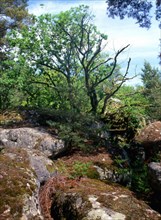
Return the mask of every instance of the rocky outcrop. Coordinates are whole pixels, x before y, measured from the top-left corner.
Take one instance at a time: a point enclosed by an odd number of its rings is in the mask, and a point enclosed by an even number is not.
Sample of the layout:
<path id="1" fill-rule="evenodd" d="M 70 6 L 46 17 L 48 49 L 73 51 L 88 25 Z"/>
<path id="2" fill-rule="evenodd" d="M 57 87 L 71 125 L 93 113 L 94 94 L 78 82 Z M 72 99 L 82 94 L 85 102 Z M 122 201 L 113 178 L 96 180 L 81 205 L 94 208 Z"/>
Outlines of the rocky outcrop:
<path id="1" fill-rule="evenodd" d="M 115 184 L 109 183 L 120 177 L 115 170 L 110 155 L 106 153 L 105 149 L 99 148 L 95 153 L 88 155 L 78 151 L 72 155 L 68 155 L 53 161 L 49 157 L 53 158 L 65 150 L 64 143 L 56 137 L 52 136 L 43 129 L 33 128 L 18 128 L 14 129 L 1 129 L 0 132 L 0 220 L 48 220 L 53 219 L 57 220 L 61 219 L 78 220 L 120 220 L 129 219 L 160 220 L 161 216 L 142 201 L 138 200 L 134 197 L 133 193 L 126 189 Z M 106 184 L 99 179 L 106 180 Z"/>
<path id="2" fill-rule="evenodd" d="M 155 192 L 156 191 L 161 192 L 161 163 L 152 162 L 148 165 L 149 169 L 149 180 L 151 184 L 151 185 Z"/>
<path id="3" fill-rule="evenodd" d="M 53 157 L 65 150 L 64 142 L 56 137 L 53 136 L 48 133 L 44 130 L 39 128 L 33 128 L 23 127 L 25 128 L 7 129 L 1 129 L 0 132 L 0 141 L 1 145 L 11 147 L 18 147 L 32 149 L 36 149 L 42 152 L 48 157 Z"/>
<path id="4" fill-rule="evenodd" d="M 8 219 L 19 220 L 17 219 L 26 220 L 35 220 L 44 219 L 41 214 L 41 210 L 39 204 L 39 197 L 38 197 L 40 186 L 52 176 L 55 175 L 55 170 L 53 166 L 53 161 L 47 157 L 52 157 L 64 150 L 64 143 L 59 139 L 52 136 L 43 130 L 35 128 L 18 128 L 16 129 L 1 129 L 0 132 L 0 174 L 1 172 L 0 179 L 0 219 L 4 220 Z"/>
<path id="5" fill-rule="evenodd" d="M 156 212 L 143 202 L 136 199 L 132 193 L 128 190 L 122 187 L 115 185 L 109 185 L 97 180 L 85 178 L 81 178 L 73 180 L 63 176 L 55 176 L 57 177 L 50 178 L 48 182 L 44 185 L 40 192 L 40 203 L 44 217 L 48 220 L 57 219 L 87 220 L 105 220 L 109 219 L 114 220 L 118 219 L 121 220 L 129 219 L 150 220 L 157 220 L 161 219 L 161 215 Z"/>
<path id="6" fill-rule="evenodd" d="M 31 220 L 36 219 L 34 220 L 39 220 L 43 219 L 43 217 L 40 210 L 38 194 L 39 189 L 39 185 L 35 173 L 30 164 L 30 161 L 27 153 L 25 150 L 18 148 L 6 148 L 7 149 L 2 150 L 0 154 L 0 219 L 3 220 Z"/>

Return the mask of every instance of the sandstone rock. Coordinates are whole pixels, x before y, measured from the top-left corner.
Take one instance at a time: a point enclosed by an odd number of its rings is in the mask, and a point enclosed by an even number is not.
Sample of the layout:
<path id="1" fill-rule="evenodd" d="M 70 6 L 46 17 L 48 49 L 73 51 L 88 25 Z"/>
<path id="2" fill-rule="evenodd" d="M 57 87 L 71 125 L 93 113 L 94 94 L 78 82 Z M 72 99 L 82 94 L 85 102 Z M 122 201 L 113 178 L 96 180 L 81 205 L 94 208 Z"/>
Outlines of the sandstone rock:
<path id="1" fill-rule="evenodd" d="M 31 220 L 35 219 L 36 220 L 41 220 L 44 218 L 41 214 L 39 203 L 38 194 L 39 188 L 36 175 L 33 169 L 31 168 L 29 158 L 27 153 L 24 149 L 16 148 L 7 148 L 0 152 L 0 220 Z"/>
<path id="2" fill-rule="evenodd" d="M 144 145 L 160 144 L 161 146 L 161 121 L 157 121 L 152 123 L 151 123 L 142 130 L 136 138 L 137 141 Z"/>
<path id="3" fill-rule="evenodd" d="M 161 163 L 152 162 L 148 165 L 149 169 L 149 180 L 153 189 L 155 190 L 153 191 L 157 191 L 161 192 Z"/>
<path id="4" fill-rule="evenodd" d="M 94 165 L 94 166 L 96 169 L 99 175 L 99 179 L 102 180 L 106 180 L 114 183 L 118 183 L 128 186 L 126 185 L 130 185 L 131 181 L 131 173 L 129 172 L 123 173 L 119 173 L 118 169 L 116 167 L 112 166 L 102 166 L 101 163 L 98 165 Z"/>
<path id="5" fill-rule="evenodd" d="M 156 122 L 151 123 L 143 129 L 140 132 L 135 138 L 136 142 L 138 142 L 144 149 L 144 153 L 142 154 L 144 159 L 149 162 L 153 161 L 155 159 L 160 157 L 159 154 L 159 153 L 161 149 L 161 123 L 160 121 L 156 121 Z"/>
<path id="6" fill-rule="evenodd" d="M 153 162 L 151 162 L 148 166 L 149 180 L 150 184 L 153 189 L 154 192 L 151 198 L 152 202 L 152 207 L 153 207 L 160 212 L 161 205 L 160 201 L 161 203 L 161 163 Z"/>
<path id="7" fill-rule="evenodd" d="M 53 164 L 52 160 L 48 159 L 44 153 L 37 150 L 25 149 L 28 154 L 30 164 L 34 171 L 35 172 L 38 184 L 39 185 L 43 184 L 46 180 L 54 174 L 54 169 L 51 170 L 50 168 L 53 167 L 54 164 Z M 48 171 L 52 170 L 51 171 L 51 172 Z"/>
<path id="8" fill-rule="evenodd" d="M 35 128 L 31 128 L 25 127 L 26 128 L 6 129 L 1 129 L 0 132 L 0 141 L 1 145 L 11 147 L 16 146 L 14 147 L 19 147 L 31 149 L 37 149 L 44 153 L 45 155 L 49 157 L 53 157 L 58 154 L 62 152 L 65 148 L 64 143 L 63 141 L 49 134 L 45 131 L 42 129 Z"/>
<path id="9" fill-rule="evenodd" d="M 133 220 L 137 219 L 142 220 L 157 220 L 161 219 L 161 215 L 153 210 L 147 205 L 144 202 L 137 199 L 134 196 L 128 189 L 119 186 L 113 185 L 109 185 L 97 180 L 85 178 L 80 178 L 76 180 L 73 180 L 63 176 L 57 176 L 49 179 L 47 183 L 43 187 L 40 192 L 40 203 L 42 211 L 44 218 L 49 220 L 54 219 L 61 219 L 84 220 L 120 220 L 129 219 Z"/>
<path id="10" fill-rule="evenodd" d="M 114 219 L 125 220 L 126 216 L 120 213 L 116 212 L 111 209 L 107 208 L 101 206 L 101 203 L 96 200 L 99 198 L 92 195 L 91 194 L 88 198 L 88 199 L 91 203 L 92 207 L 92 209 L 88 212 L 87 217 L 89 220 L 94 220 L 101 219 L 99 220 Z M 85 218 L 84 218 L 82 219 L 87 219 Z"/>

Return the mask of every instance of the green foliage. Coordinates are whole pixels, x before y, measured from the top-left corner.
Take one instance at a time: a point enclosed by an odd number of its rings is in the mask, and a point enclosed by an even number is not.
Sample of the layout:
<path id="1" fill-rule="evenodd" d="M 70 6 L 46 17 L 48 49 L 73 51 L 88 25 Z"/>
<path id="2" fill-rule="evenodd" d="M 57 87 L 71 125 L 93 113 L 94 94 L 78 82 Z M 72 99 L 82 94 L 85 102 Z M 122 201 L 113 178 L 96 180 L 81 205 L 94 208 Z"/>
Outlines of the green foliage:
<path id="1" fill-rule="evenodd" d="M 148 167 L 146 163 L 144 161 L 139 155 L 140 154 L 140 150 L 141 149 L 137 148 L 137 155 L 131 155 L 129 153 L 130 158 L 123 159 L 120 155 L 115 157 L 114 162 L 114 164 L 118 167 L 117 172 L 118 174 L 123 176 L 127 182 L 125 180 L 125 182 L 130 189 L 140 195 L 142 195 L 144 196 L 151 192 L 151 188 L 149 183 L 148 174 Z"/>
<path id="2" fill-rule="evenodd" d="M 81 149 L 82 151 L 89 152 L 95 148 L 97 147 L 98 143 L 100 143 L 100 139 L 99 135 L 100 129 L 92 129 L 92 127 L 96 122 L 97 124 L 97 118 L 92 115 L 88 114 L 83 114 L 85 115 L 70 112 L 66 112 L 62 112 L 58 111 L 59 112 L 53 112 L 51 117 L 51 113 L 50 116 L 52 120 L 47 120 L 47 124 L 52 128 L 56 129 L 60 138 L 65 141 L 66 147 L 67 147 L 69 151 L 73 149 Z"/>
<path id="3" fill-rule="evenodd" d="M 133 190 L 138 193 L 148 194 L 151 190 L 151 188 L 148 181 L 148 169 L 147 164 L 142 163 L 140 160 L 138 160 L 133 164 L 132 175 L 132 181 L 131 186 L 132 190 Z"/>
<path id="4" fill-rule="evenodd" d="M 4 110 L 8 108 L 12 108 L 16 101 L 17 97 L 18 96 L 15 96 L 16 91 L 18 94 L 17 87 L 17 75 L 16 71 L 15 71 L 9 67 L 9 66 L 13 63 L 9 62 L 4 65 L 8 67 L 4 68 L 6 69 L 0 70 L 0 110 Z"/>
<path id="5" fill-rule="evenodd" d="M 73 166 L 72 164 L 72 169 L 70 174 L 70 178 L 75 178 L 73 179 L 77 178 L 86 177 L 93 179 L 99 179 L 99 175 L 95 168 L 94 169 L 93 164 L 92 162 L 88 162 L 74 161 Z"/>
<path id="6" fill-rule="evenodd" d="M 151 119 L 161 119 L 161 97 L 160 93 L 161 89 L 161 72 L 156 68 L 152 68 L 150 64 L 145 62 L 144 67 L 142 70 L 142 79 L 144 86 L 143 94 L 146 99 L 147 99 L 149 104 L 146 109 L 148 114 Z"/>
<path id="7" fill-rule="evenodd" d="M 9 57 L 16 61 L 17 64 L 21 66 L 26 66 L 28 72 L 26 72 L 26 77 L 28 84 L 33 88 L 28 90 L 28 92 L 34 90 L 32 96 L 39 105 L 44 101 L 44 92 L 39 100 L 38 98 L 41 94 L 42 90 L 36 88 L 45 86 L 45 89 L 53 98 L 49 105 L 53 104 L 54 107 L 61 109 L 65 109 L 80 112 L 88 112 L 92 111 L 95 115 L 100 108 L 105 106 L 107 101 L 121 86 L 126 77 L 128 70 L 122 77 L 117 64 L 117 58 L 128 46 L 123 48 L 117 52 L 114 58 L 110 58 L 107 53 L 102 53 L 106 41 L 107 43 L 107 36 L 99 32 L 93 22 L 93 15 L 90 14 L 88 6 L 80 6 L 76 8 L 72 8 L 68 11 L 55 15 L 46 14 L 36 18 L 35 16 L 35 23 L 19 31 L 12 31 L 8 36 L 8 42 L 11 48 Z M 107 88 L 111 83 L 111 76 L 116 83 L 108 92 L 103 89 L 105 84 Z M 44 103 L 48 106 L 48 101 Z"/>
<path id="8" fill-rule="evenodd" d="M 91 162 L 83 163 L 85 162 L 75 161 L 73 165 L 73 170 L 72 174 L 71 174 L 73 178 L 80 177 L 84 177 L 84 176 L 88 177 L 90 166 L 91 168 L 92 163 Z"/>
<path id="9" fill-rule="evenodd" d="M 29 15 L 27 9 L 27 4 L 28 0 L 18 0 L 20 1 L 14 0 L 1 0 L 0 3 L 1 7 L 0 5 L 0 45 L 1 49 L 5 44 L 7 46 L 5 37 L 8 32 L 16 28 L 20 28 L 26 23 L 27 25 L 27 19 L 29 22 Z M 5 53 L 4 50 L 0 50 L 0 59 L 1 61 L 6 59 Z M 4 48 L 6 48 L 5 46 Z M 8 52 L 7 50 L 6 52 Z"/>
<path id="10" fill-rule="evenodd" d="M 116 138 L 120 145 L 126 145 L 128 140 L 132 140 L 136 133 L 138 129 L 139 129 L 143 126 L 144 126 L 147 115 L 146 114 L 146 107 L 148 103 L 144 96 L 142 94 L 142 87 L 137 87 L 135 88 L 131 86 L 122 86 L 118 92 L 116 93 L 114 97 L 110 99 L 103 118 L 109 125 L 109 129 L 115 130 L 118 131 L 118 136 L 115 136 L 115 140 Z M 122 134 L 125 134 L 124 138 L 123 138 Z"/>

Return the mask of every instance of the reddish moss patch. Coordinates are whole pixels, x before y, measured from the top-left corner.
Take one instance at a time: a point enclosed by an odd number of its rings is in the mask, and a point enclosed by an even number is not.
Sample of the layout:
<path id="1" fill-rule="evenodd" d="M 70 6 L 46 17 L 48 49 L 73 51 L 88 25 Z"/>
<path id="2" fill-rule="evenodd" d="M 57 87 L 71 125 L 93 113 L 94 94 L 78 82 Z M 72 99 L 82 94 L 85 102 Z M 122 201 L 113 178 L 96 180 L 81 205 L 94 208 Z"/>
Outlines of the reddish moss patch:
<path id="1" fill-rule="evenodd" d="M 55 214 L 54 212 L 51 218 L 51 212 L 53 212 L 53 204 L 58 209 L 54 208 L 55 212 L 61 211 L 59 212 L 61 218 L 56 219 L 67 218 L 66 213 L 64 208 L 67 204 L 70 208 L 68 211 L 68 216 L 70 211 L 72 218 L 78 220 L 85 216 L 89 212 L 91 208 L 91 204 L 89 200 L 89 196 L 94 195 L 97 199 L 101 206 L 123 214 L 126 216 L 126 220 L 142 219 L 149 220 L 157 220 L 161 219 L 161 216 L 157 213 L 153 211 L 150 207 L 143 202 L 138 200 L 134 197 L 133 193 L 128 190 L 128 189 L 121 187 L 117 185 L 108 185 L 98 180 L 94 179 L 83 178 L 72 180 L 66 177 L 62 176 L 56 176 L 58 177 L 51 178 L 45 185 L 42 189 L 40 193 L 40 201 L 43 212 L 45 219 L 51 219 Z M 76 209 L 77 200 L 81 200 L 81 208 Z"/>
<path id="2" fill-rule="evenodd" d="M 113 162 L 110 156 L 105 150 L 105 149 L 101 148 L 103 149 L 98 149 L 98 152 L 93 154 L 87 154 L 80 152 L 73 153 L 72 155 L 62 157 L 60 160 L 61 160 L 68 163 L 68 164 L 72 164 L 74 160 L 75 161 L 79 161 L 87 163 L 87 162 L 91 162 L 95 163 L 99 161 L 100 162 L 102 162 L 106 164 L 110 164 L 109 165 L 113 163 Z"/>

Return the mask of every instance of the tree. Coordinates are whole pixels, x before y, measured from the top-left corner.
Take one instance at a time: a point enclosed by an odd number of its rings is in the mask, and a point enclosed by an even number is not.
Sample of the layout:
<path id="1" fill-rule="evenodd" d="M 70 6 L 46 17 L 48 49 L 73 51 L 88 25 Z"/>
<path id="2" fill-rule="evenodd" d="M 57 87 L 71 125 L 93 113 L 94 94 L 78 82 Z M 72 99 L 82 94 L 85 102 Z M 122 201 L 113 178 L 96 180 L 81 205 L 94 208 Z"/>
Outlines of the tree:
<path id="1" fill-rule="evenodd" d="M 27 4 L 28 0 L 1 0 L 0 3 L 0 50 L 5 43 L 5 38 L 6 34 L 9 30 L 19 27 L 17 28 L 21 28 L 23 24 L 28 17 Z M 4 58 L 4 53 L 2 52 L 0 52 L 0 59 L 2 60 L 3 56 Z"/>
<path id="2" fill-rule="evenodd" d="M 150 118 L 155 119 L 161 119 L 161 98 L 160 94 L 161 88 L 161 72 L 156 68 L 152 68 L 150 64 L 146 62 L 145 61 L 144 68 L 142 69 L 142 73 L 141 75 L 144 86 L 144 90 L 143 93 L 144 95 L 147 99 L 149 103 L 147 110 L 150 117 Z"/>
<path id="3" fill-rule="evenodd" d="M 92 22 L 94 16 L 89 13 L 89 8 L 86 6 L 81 6 L 77 8 L 73 8 L 68 11 L 53 16 L 49 14 L 43 15 L 38 18 L 35 18 L 35 24 L 25 28 L 21 31 L 14 31 L 11 33 L 9 38 L 10 44 L 14 48 L 13 50 L 12 59 L 16 59 L 19 63 L 27 65 L 32 69 L 32 73 L 36 75 L 45 75 L 48 79 L 48 84 L 61 96 L 63 91 L 65 94 L 71 109 L 78 111 L 82 108 L 82 101 L 86 106 L 86 111 L 91 111 L 96 114 L 99 104 L 102 100 L 104 109 L 107 101 L 121 86 L 126 80 L 130 63 L 130 58 L 129 60 L 125 74 L 123 76 L 118 70 L 118 66 L 117 61 L 118 57 L 128 46 L 128 45 L 117 51 L 113 59 L 106 53 L 102 52 L 107 43 L 107 36 L 99 32 Z M 103 92 L 101 97 L 99 95 L 103 85 L 107 85 L 110 79 L 114 75 L 118 80 L 115 88 L 109 93 Z M 63 82 L 63 86 L 60 86 L 57 79 L 61 79 Z M 80 93 L 83 99 L 80 102 Z"/>

